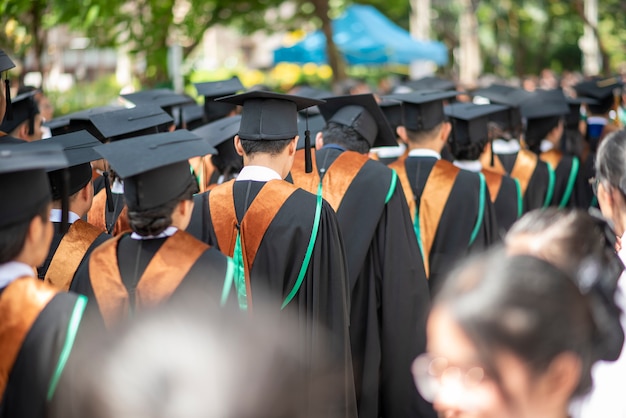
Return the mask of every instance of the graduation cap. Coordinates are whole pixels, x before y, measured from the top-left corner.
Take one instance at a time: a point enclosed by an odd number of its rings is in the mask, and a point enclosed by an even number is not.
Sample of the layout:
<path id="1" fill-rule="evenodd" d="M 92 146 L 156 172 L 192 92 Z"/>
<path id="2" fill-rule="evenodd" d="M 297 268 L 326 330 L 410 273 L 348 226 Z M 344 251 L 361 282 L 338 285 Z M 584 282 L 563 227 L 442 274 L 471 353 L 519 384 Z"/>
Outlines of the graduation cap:
<path id="1" fill-rule="evenodd" d="M 8 78 L 8 72 L 5 78 L 5 89 L 6 111 L 3 119 L 7 119 L 11 120 L 13 116 L 12 109 L 12 105 L 10 87 L 10 82 Z M 0 50 L 0 74 L 9 70 L 15 67 L 15 64 L 3 50 Z"/>
<path id="2" fill-rule="evenodd" d="M 225 162 L 239 162 L 241 166 L 242 157 L 236 151 L 233 140 L 239 130 L 241 119 L 240 114 L 215 121 L 200 127 L 191 132 L 206 140 L 209 144 L 217 149 L 217 154 L 219 159 Z"/>
<path id="3" fill-rule="evenodd" d="M 217 99 L 215 101 L 230 103 L 243 106 L 241 123 L 238 135 L 242 140 L 280 140 L 293 139 L 298 135 L 297 112 L 312 106 L 323 104 L 323 100 L 311 99 L 298 96 L 282 94 L 264 91 L 256 91 L 233 95 Z M 312 164 L 310 152 L 310 133 L 307 129 L 305 136 L 305 159 L 305 169 L 307 173 L 312 171 Z"/>
<path id="4" fill-rule="evenodd" d="M 478 143 L 489 139 L 489 134 L 488 123 L 493 120 L 495 115 L 507 112 L 509 108 L 503 105 L 479 105 L 471 103 L 454 103 L 445 107 L 444 112 L 448 117 L 452 125 L 452 140 L 459 145 L 467 145 L 471 143 Z"/>
<path id="5" fill-rule="evenodd" d="M 161 133 L 136 137 L 123 141 L 114 142 L 96 147 L 95 150 L 112 165 L 116 172 L 124 181 L 124 195 L 126 203 L 130 211 L 144 211 L 156 208 L 179 197 L 191 184 L 198 184 L 191 172 L 188 159 L 216 152 L 214 148 L 205 140 L 187 130 L 178 130 L 173 132 Z"/>
<path id="6" fill-rule="evenodd" d="M 486 98 L 493 104 L 497 104 L 509 106 L 509 112 L 506 119 L 499 121 L 503 129 L 512 132 L 521 129 L 522 125 L 522 121 L 520 107 L 522 102 L 528 98 L 531 93 L 521 89 L 505 85 L 497 84 L 493 84 L 485 88 L 474 90 L 471 94 L 474 96 L 480 96 Z"/>
<path id="7" fill-rule="evenodd" d="M 316 137 L 317 133 L 322 131 L 326 124 L 324 117 L 319 113 L 317 114 L 313 114 L 305 115 L 299 114 L 298 119 L 297 126 L 298 124 L 299 137 L 297 146 L 297 150 L 305 148 L 305 142 L 306 130 L 308 129 L 312 138 Z M 312 142 L 310 142 L 310 147 L 314 147 L 316 145 Z"/>
<path id="8" fill-rule="evenodd" d="M 579 123 L 581 118 L 580 109 L 580 104 L 587 104 L 596 105 L 600 102 L 592 98 L 586 97 L 575 97 L 566 97 L 569 109 L 569 112 L 565 120 L 566 128 L 572 130 L 578 130 Z"/>
<path id="9" fill-rule="evenodd" d="M 36 94 L 36 90 L 16 96 L 12 101 L 12 118 L 5 117 L 0 127 L 0 131 L 7 133 L 10 133 L 25 121 L 29 121 L 29 135 L 34 134 L 34 125 L 35 115 L 39 113 L 38 107 L 34 97 Z"/>
<path id="10" fill-rule="evenodd" d="M 182 106 L 182 116 L 184 124 L 185 129 L 192 130 L 197 128 L 207 123 L 205 119 L 204 107 L 197 104 L 193 104 L 189 105 Z"/>
<path id="11" fill-rule="evenodd" d="M 574 86 L 574 88 L 578 96 L 589 97 L 595 99 L 598 103 L 588 103 L 587 106 L 591 113 L 598 114 L 603 114 L 609 111 L 616 101 L 619 103 L 623 83 L 619 77 L 612 77 L 608 78 L 594 78 L 591 80 L 582 82 Z"/>
<path id="12" fill-rule="evenodd" d="M 209 122 L 222 118 L 226 116 L 236 109 L 236 105 L 230 103 L 220 102 L 215 102 L 214 99 L 234 94 L 245 89 L 238 77 L 235 76 L 230 79 L 218 81 L 198 83 L 194 84 L 199 95 L 204 96 L 204 112 Z"/>
<path id="13" fill-rule="evenodd" d="M 327 98 L 325 103 L 319 106 L 321 112 L 327 124 L 331 123 L 335 123 L 352 128 L 367 141 L 370 147 L 391 146 L 397 146 L 396 138 L 387 121 L 383 113 L 372 94 L 363 94 L 359 95 L 350 95 Z"/>
<path id="14" fill-rule="evenodd" d="M 122 98 L 138 106 L 141 105 L 155 105 L 161 108 L 171 115 L 172 115 L 172 107 L 193 103 L 195 102 L 190 96 L 179 94 L 170 89 L 164 88 L 147 90 L 121 95 Z"/>
<path id="15" fill-rule="evenodd" d="M 395 133 L 398 126 L 400 126 L 403 124 L 402 120 L 402 102 L 397 100 L 384 99 L 378 103 L 393 132 Z"/>
<path id="16" fill-rule="evenodd" d="M 69 196 L 73 195 L 85 187 L 92 180 L 92 169 L 89 162 L 101 159 L 100 155 L 94 151 L 94 147 L 101 145 L 101 142 L 87 131 L 84 130 L 57 136 L 35 143 L 44 145 L 53 144 L 57 144 L 62 147 L 68 161 L 68 166 L 67 171 L 69 175 L 67 192 Z M 53 200 L 58 200 L 62 198 L 63 178 L 62 170 L 55 170 L 48 173 L 51 187 Z"/>
<path id="17" fill-rule="evenodd" d="M 458 94 L 456 92 L 435 90 L 425 90 L 402 94 L 386 96 L 385 98 L 396 100 L 402 102 L 402 125 L 407 129 L 411 131 L 427 131 L 432 129 L 445 120 L 443 101 L 454 97 Z"/>
<path id="18" fill-rule="evenodd" d="M 52 136 L 85 130 L 86 130 L 101 141 L 106 140 L 90 121 L 92 115 L 104 113 L 116 110 L 126 109 L 125 107 L 119 106 L 102 106 L 88 109 L 61 116 L 48 121 L 44 122 L 44 126 L 47 126 L 51 130 Z"/>
<path id="19" fill-rule="evenodd" d="M 44 146 L 33 147 L 31 143 L 16 145 L 6 145 L 0 146 L 0 197 L 0 228 L 11 226 L 32 219 L 46 202 L 50 201 L 51 197 L 49 184 L 46 170 L 66 167 L 68 163 L 61 146 L 48 143 Z"/>
<path id="20" fill-rule="evenodd" d="M 412 80 L 402 84 L 408 87 L 414 91 L 425 90 L 440 90 L 445 91 L 452 90 L 456 90 L 456 86 L 453 81 L 434 76 L 428 76 L 416 80 Z"/>
<path id="21" fill-rule="evenodd" d="M 172 117 L 161 108 L 154 105 L 143 105 L 133 108 L 124 108 L 119 110 L 89 115 L 89 120 L 104 138 L 114 141 L 132 137 L 154 133 L 158 133 L 159 129 L 170 125 L 173 121 Z"/>
<path id="22" fill-rule="evenodd" d="M 560 119 L 569 114 L 569 107 L 566 99 L 561 89 L 555 89 L 553 90 L 536 90 L 529 95 L 529 98 L 522 102 L 520 109 L 527 122 L 525 140 L 531 147 L 540 141 L 558 124 Z"/>

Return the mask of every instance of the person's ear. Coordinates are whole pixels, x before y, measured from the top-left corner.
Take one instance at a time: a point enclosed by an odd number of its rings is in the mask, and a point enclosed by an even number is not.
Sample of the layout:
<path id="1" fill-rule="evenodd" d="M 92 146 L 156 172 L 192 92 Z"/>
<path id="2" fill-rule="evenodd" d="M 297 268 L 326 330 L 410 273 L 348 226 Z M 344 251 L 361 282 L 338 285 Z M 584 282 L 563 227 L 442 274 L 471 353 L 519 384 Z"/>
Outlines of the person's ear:
<path id="1" fill-rule="evenodd" d="M 29 129 L 28 128 L 28 122 L 23 122 L 25 123 L 20 124 L 18 128 L 18 134 L 19 138 L 26 138 L 29 136 L 28 133 Z"/>
<path id="2" fill-rule="evenodd" d="M 406 129 L 404 126 L 398 126 L 396 129 L 397 136 L 405 143 L 408 143 L 408 137 Z"/>
<path id="3" fill-rule="evenodd" d="M 296 152 L 298 143 L 299 137 L 297 134 L 294 139 L 289 143 L 288 148 L 288 155 L 290 156 L 294 156 Z"/>
<path id="4" fill-rule="evenodd" d="M 448 122 L 443 122 L 440 132 L 440 135 L 439 140 L 444 143 L 447 142 L 451 132 L 452 128 L 451 124 Z"/>
<path id="5" fill-rule="evenodd" d="M 244 151 L 239 135 L 235 135 L 234 140 L 233 138 L 235 149 L 238 155 L 242 156 L 244 155 Z"/>
<path id="6" fill-rule="evenodd" d="M 189 199 L 191 200 L 185 200 L 181 201 L 177 208 L 178 212 L 183 216 L 186 216 L 192 213 L 194 207 L 194 203 L 193 199 Z"/>
<path id="7" fill-rule="evenodd" d="M 319 150 L 323 148 L 324 144 L 323 134 L 321 131 L 317 133 L 315 141 L 315 146 L 316 150 Z"/>
<path id="8" fill-rule="evenodd" d="M 579 356 L 571 352 L 563 352 L 554 358 L 538 383 L 537 389 L 543 392 L 544 399 L 553 399 L 556 401 L 567 402 L 572 396 L 576 389 L 581 378 L 582 370 L 582 361 Z"/>

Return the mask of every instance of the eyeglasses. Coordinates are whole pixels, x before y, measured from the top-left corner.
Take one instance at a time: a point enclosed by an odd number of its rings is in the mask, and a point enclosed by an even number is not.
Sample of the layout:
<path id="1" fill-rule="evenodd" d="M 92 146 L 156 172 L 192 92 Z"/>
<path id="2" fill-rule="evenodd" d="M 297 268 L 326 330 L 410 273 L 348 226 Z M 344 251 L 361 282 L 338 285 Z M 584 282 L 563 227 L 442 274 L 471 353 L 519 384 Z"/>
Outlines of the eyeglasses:
<path id="1" fill-rule="evenodd" d="M 477 388 L 485 377 L 485 370 L 481 367 L 462 368 L 450 365 L 449 361 L 445 358 L 441 357 L 433 357 L 426 353 L 417 357 L 412 364 L 412 372 L 414 377 L 414 381 L 418 390 L 424 399 L 432 403 L 443 388 L 447 386 L 454 386 L 458 389 L 463 389 L 467 392 Z"/>

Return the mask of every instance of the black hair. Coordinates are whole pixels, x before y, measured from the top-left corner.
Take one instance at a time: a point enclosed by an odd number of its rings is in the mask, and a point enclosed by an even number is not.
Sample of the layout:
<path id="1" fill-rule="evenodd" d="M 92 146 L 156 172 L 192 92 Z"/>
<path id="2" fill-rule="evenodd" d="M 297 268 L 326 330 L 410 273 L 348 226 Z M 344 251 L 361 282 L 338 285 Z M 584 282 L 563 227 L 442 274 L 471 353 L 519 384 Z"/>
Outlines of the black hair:
<path id="1" fill-rule="evenodd" d="M 485 146 L 489 141 L 488 139 L 484 139 L 477 142 L 470 142 L 466 144 L 460 144 L 455 141 L 449 141 L 450 150 L 456 160 L 463 160 L 474 161 L 479 159 L 484 150 Z"/>
<path id="2" fill-rule="evenodd" d="M 239 173 L 243 167 L 243 158 L 237 152 L 234 145 L 233 138 L 227 140 L 216 146 L 218 153 L 211 156 L 211 161 L 219 173 L 224 176 L 224 181 L 230 180 L 234 174 Z"/>
<path id="3" fill-rule="evenodd" d="M 431 140 L 434 136 L 438 134 L 442 127 L 444 122 L 441 122 L 431 129 L 427 130 L 416 131 L 410 130 L 405 128 L 408 139 L 410 143 L 419 144 Z"/>
<path id="4" fill-rule="evenodd" d="M 562 119 L 560 116 L 549 116 L 551 117 L 539 118 L 529 121 L 526 129 L 524 139 L 530 150 L 537 154 L 541 152 L 540 145 L 541 147 L 541 142 L 551 131 L 557 127 Z"/>
<path id="5" fill-rule="evenodd" d="M 614 132 L 607 136 L 601 143 L 598 149 L 595 163 L 596 177 L 600 180 L 605 180 L 612 186 L 620 191 L 623 197 L 626 199 L 626 132 L 624 129 Z"/>
<path id="6" fill-rule="evenodd" d="M 596 331 L 588 298 L 581 293 L 573 280 L 566 273 L 543 260 L 529 256 L 507 256 L 501 251 L 493 251 L 487 255 L 468 261 L 451 273 L 436 298 L 435 305 L 444 307 L 475 346 L 485 371 L 497 384 L 501 383 L 501 374 L 496 365 L 493 355 L 501 351 L 509 352 L 520 358 L 533 375 L 537 375 L 546 370 L 557 356 L 566 352 L 574 353 L 581 360 L 581 376 L 573 395 L 585 394 L 592 386 L 591 367 L 598 357 L 594 349 L 593 338 Z"/>
<path id="7" fill-rule="evenodd" d="M 190 182 L 180 196 L 165 203 L 156 208 L 147 210 L 135 211 L 128 210 L 129 225 L 133 231 L 142 236 L 154 236 L 160 234 L 172 224 L 172 214 L 175 208 L 180 202 L 193 199 L 193 195 L 198 192 L 198 185 L 195 180 Z"/>
<path id="8" fill-rule="evenodd" d="M 598 100 L 598 104 L 587 104 L 587 109 L 591 115 L 604 115 L 608 113 L 612 108 L 614 104 L 614 98 L 611 94 L 611 96 L 601 100 Z"/>
<path id="9" fill-rule="evenodd" d="M 357 152 L 361 154 L 366 154 L 369 152 L 370 146 L 366 139 L 363 137 L 351 127 L 340 124 L 330 121 L 322 131 L 324 144 L 336 144 L 350 151 Z"/>
<path id="10" fill-rule="evenodd" d="M 34 216 L 25 221 L 0 228 L 0 265 L 14 260 L 20 253 L 23 249 L 30 226 L 33 219 L 38 216 L 45 222 L 47 222 L 49 218 L 49 205 L 50 201 L 46 200 L 40 204 L 40 206 L 36 208 Z"/>
<path id="11" fill-rule="evenodd" d="M 282 153 L 293 139 L 275 140 L 247 140 L 241 139 L 241 144 L 244 151 L 247 156 L 253 155 L 257 153 L 266 153 L 274 156 Z"/>

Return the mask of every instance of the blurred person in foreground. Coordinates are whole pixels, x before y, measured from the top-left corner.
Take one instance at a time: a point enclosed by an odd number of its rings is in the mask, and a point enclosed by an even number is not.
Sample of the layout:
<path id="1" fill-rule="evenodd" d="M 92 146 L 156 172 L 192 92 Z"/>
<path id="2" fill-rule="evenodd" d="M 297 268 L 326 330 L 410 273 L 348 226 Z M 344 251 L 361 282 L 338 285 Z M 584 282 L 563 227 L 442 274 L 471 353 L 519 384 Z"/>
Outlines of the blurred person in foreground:
<path id="1" fill-rule="evenodd" d="M 575 397 L 587 393 L 592 386 L 591 367 L 605 356 L 607 347 L 604 343 L 611 340 L 604 328 L 597 326 L 604 319 L 599 312 L 609 313 L 612 320 L 617 321 L 616 313 L 602 310 L 597 304 L 598 300 L 613 295 L 602 285 L 605 279 L 600 269 L 577 271 L 575 277 L 543 260 L 527 255 L 508 256 L 500 250 L 466 262 L 450 275 L 434 302 L 428 324 L 428 355 L 417 358 L 412 367 L 418 389 L 428 399 L 433 400 L 435 409 L 444 417 L 553 418 L 567 418 L 570 401 Z M 610 351 L 615 352 L 617 347 L 610 344 Z"/>

